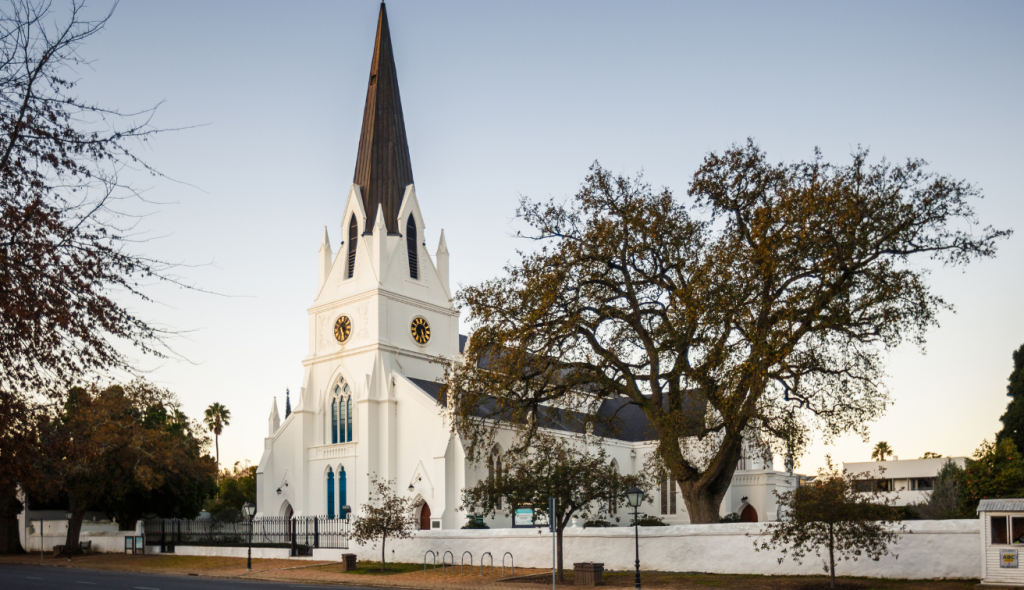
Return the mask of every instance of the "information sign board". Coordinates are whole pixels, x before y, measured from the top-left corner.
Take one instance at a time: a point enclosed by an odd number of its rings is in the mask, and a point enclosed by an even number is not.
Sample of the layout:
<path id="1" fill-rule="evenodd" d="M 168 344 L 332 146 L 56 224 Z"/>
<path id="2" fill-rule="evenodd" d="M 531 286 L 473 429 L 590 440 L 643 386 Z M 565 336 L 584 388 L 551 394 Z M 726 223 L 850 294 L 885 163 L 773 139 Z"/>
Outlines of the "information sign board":
<path id="1" fill-rule="evenodd" d="M 1010 549 L 1008 550 L 1000 550 L 1000 568 L 1018 568 L 1018 551 L 1014 549 Z"/>
<path id="2" fill-rule="evenodd" d="M 520 527 L 530 527 L 534 526 L 533 520 L 534 516 L 534 511 L 532 507 L 524 507 L 520 508 L 516 508 L 514 513 L 513 522 L 513 526 Z"/>

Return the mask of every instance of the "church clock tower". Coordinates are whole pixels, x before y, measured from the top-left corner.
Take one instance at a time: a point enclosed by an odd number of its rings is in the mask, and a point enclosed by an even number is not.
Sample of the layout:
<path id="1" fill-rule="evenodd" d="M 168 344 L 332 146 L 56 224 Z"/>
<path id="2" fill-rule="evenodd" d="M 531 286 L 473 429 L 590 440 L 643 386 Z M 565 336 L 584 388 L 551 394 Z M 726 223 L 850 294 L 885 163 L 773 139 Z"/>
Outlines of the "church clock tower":
<path id="1" fill-rule="evenodd" d="M 319 250 L 317 291 L 308 312 L 309 342 L 302 387 L 296 407 L 278 428 L 272 427 L 259 471 L 263 515 L 343 514 L 346 506 L 356 506 L 368 489 L 367 474 L 387 479 L 403 479 L 416 472 L 416 486 L 431 480 L 430 494 L 418 492 L 427 523 L 448 521 L 457 502 L 444 493 L 450 438 L 436 404 L 436 381 L 444 374 L 439 359 L 451 359 L 459 354 L 458 313 L 452 305 L 448 271 L 448 251 L 442 230 L 434 257 L 426 250 L 426 223 L 416 193 L 386 9 L 381 3 L 353 179 L 338 221 L 340 232 L 335 242 L 325 226 Z"/>

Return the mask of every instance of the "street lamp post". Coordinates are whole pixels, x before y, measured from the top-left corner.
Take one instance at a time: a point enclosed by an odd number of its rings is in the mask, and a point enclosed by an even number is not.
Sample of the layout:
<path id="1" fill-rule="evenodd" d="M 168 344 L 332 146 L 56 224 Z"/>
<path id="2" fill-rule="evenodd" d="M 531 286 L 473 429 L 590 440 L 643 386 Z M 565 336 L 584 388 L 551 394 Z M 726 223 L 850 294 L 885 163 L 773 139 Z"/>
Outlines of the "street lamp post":
<path id="1" fill-rule="evenodd" d="M 642 490 L 634 486 L 626 492 L 627 502 L 633 508 L 634 512 L 635 546 L 636 552 L 635 569 L 635 580 L 634 589 L 641 590 L 639 550 L 638 535 L 638 509 L 643 500 L 644 494 Z"/>
<path id="2" fill-rule="evenodd" d="M 248 548 L 247 568 L 248 572 L 252 570 L 251 555 L 251 546 L 252 538 L 253 520 L 256 510 L 256 506 L 250 502 L 247 502 L 242 506 L 243 512 L 249 523 Z"/>
<path id="3" fill-rule="evenodd" d="M 68 524 L 68 532 L 66 545 L 65 550 L 67 555 L 67 559 L 70 563 L 72 549 L 70 541 L 71 538 L 70 529 L 71 520 L 73 516 L 73 512 L 69 509 L 65 513 Z"/>

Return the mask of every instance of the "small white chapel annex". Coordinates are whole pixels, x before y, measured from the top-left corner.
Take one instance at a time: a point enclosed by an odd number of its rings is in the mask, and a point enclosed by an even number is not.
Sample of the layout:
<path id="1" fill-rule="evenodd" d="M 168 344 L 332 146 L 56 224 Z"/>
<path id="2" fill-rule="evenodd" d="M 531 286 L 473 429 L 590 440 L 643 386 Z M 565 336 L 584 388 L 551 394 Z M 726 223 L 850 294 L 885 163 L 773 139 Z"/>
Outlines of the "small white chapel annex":
<path id="1" fill-rule="evenodd" d="M 396 482 L 397 490 L 413 499 L 421 529 L 453 529 L 465 524 L 467 515 L 459 511 L 461 492 L 501 465 L 470 465 L 457 436 L 451 434 L 436 400 L 443 369 L 435 358 L 458 359 L 467 338 L 458 334 L 459 316 L 452 306 L 448 250 L 442 229 L 433 261 L 425 244 L 426 221 L 414 183 L 385 4 L 381 4 L 354 177 L 343 210 L 326 213 L 341 225 L 336 253 L 326 227 L 320 244 L 318 289 L 308 312 L 309 345 L 302 385 L 291 410 L 281 419 L 275 398 L 271 409 L 268 434 L 257 472 L 257 516 L 341 516 L 367 502 L 370 474 Z M 798 475 L 775 471 L 759 459 L 743 458 L 723 503 L 722 514 L 737 513 L 750 522 L 777 519 L 774 491 L 782 492 L 798 485 Z M 626 423 L 618 437 L 603 439 L 614 466 L 625 474 L 637 471 L 655 447 L 642 411 L 626 412 Z M 646 513 L 662 516 L 670 525 L 690 522 L 676 485 L 666 480 Z M 500 517 L 487 523 L 493 528 L 512 525 Z M 629 523 L 623 507 L 621 525 Z"/>

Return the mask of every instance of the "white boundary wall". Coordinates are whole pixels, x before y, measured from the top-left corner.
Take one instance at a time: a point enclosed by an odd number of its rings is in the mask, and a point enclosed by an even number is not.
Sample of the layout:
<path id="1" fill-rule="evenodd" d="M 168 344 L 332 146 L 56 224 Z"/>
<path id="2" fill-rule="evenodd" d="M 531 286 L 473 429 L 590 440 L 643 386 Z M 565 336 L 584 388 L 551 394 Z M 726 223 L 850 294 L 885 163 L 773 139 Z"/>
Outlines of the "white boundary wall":
<path id="1" fill-rule="evenodd" d="M 822 561 L 812 555 L 800 565 L 789 558 L 778 564 L 779 553 L 755 552 L 754 543 L 760 536 L 763 524 L 732 523 L 728 524 L 641 527 L 639 534 L 641 569 L 661 571 L 780 575 L 817 575 L 823 573 Z M 978 549 L 979 520 L 946 520 L 941 521 L 906 521 L 907 532 L 895 547 L 898 558 L 886 557 L 877 562 L 861 559 L 856 562 L 845 561 L 837 564 L 837 574 L 868 577 L 916 579 L 951 578 L 976 579 L 982 574 Z M 426 550 L 436 551 L 440 562 L 445 551 L 452 551 L 456 565 L 466 550 L 471 551 L 475 565 L 479 565 L 482 553 L 491 552 L 496 566 L 500 567 L 503 553 L 510 551 L 518 567 L 551 568 L 552 542 L 550 532 L 525 529 L 491 529 L 487 530 L 458 530 L 418 531 L 413 539 L 387 541 L 388 559 L 400 562 L 422 563 Z M 630 570 L 634 568 L 634 532 L 631 527 L 586 529 L 570 528 L 564 534 L 564 566 L 571 569 L 573 562 L 602 562 L 607 570 Z M 350 540 L 350 549 L 332 551 L 356 553 L 361 560 L 380 560 L 380 547 L 361 546 Z"/>

